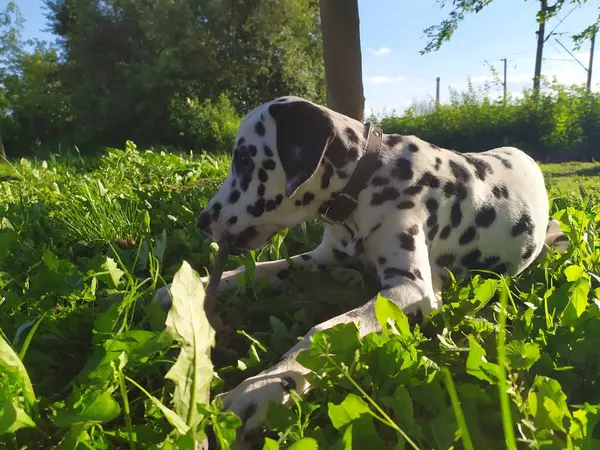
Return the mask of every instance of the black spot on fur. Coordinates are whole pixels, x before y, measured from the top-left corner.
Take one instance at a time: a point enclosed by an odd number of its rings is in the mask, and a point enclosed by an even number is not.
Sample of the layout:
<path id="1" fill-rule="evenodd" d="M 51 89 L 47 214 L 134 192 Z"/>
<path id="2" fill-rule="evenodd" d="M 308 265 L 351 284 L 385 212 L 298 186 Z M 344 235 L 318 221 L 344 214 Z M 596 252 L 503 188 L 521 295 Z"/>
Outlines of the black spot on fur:
<path id="1" fill-rule="evenodd" d="M 378 262 L 381 266 L 382 265 L 386 264 L 387 260 L 385 257 L 380 257 L 378 258 Z"/>
<path id="2" fill-rule="evenodd" d="M 525 260 L 530 258 L 533 254 L 536 248 L 535 245 L 531 244 L 529 244 L 522 255 L 522 259 L 524 259 Z"/>
<path id="3" fill-rule="evenodd" d="M 268 212 L 275 210 L 277 207 L 275 200 L 271 199 L 267 201 L 265 205 L 265 210 Z"/>
<path id="4" fill-rule="evenodd" d="M 396 188 L 392 187 L 386 187 L 380 192 L 374 192 L 371 201 L 371 205 L 380 205 L 388 201 L 395 201 L 399 197 L 400 193 Z"/>
<path id="5" fill-rule="evenodd" d="M 281 194 L 277 194 L 275 198 L 275 201 L 277 205 L 280 205 L 282 203 L 283 199 L 283 195 Z"/>
<path id="6" fill-rule="evenodd" d="M 235 190 L 230 193 L 228 201 L 231 204 L 235 204 L 239 199 L 241 195 L 240 191 L 236 190 Z"/>
<path id="7" fill-rule="evenodd" d="M 460 237 L 459 240 L 459 244 L 462 245 L 466 245 L 474 240 L 476 236 L 476 228 L 472 226 L 468 228 L 467 228 Z"/>
<path id="8" fill-rule="evenodd" d="M 217 221 L 220 215 L 220 212 L 222 208 L 222 205 L 218 202 L 216 202 L 212 207 L 212 220 L 213 222 Z"/>
<path id="9" fill-rule="evenodd" d="M 412 225 L 406 232 L 412 236 L 416 236 L 418 233 L 419 229 L 418 225 Z"/>
<path id="10" fill-rule="evenodd" d="M 429 231 L 427 235 L 429 241 L 433 241 L 436 236 L 439 229 L 439 225 L 436 223 Z"/>
<path id="11" fill-rule="evenodd" d="M 266 203 L 264 198 L 260 198 L 252 205 L 248 205 L 247 208 L 247 212 L 253 216 L 255 217 L 259 217 L 264 213 L 265 209 L 265 205 Z"/>
<path id="12" fill-rule="evenodd" d="M 416 278 L 414 274 L 408 271 L 401 269 L 390 267 L 384 269 L 384 279 L 389 279 L 393 278 L 397 276 L 402 276 L 414 281 Z"/>
<path id="13" fill-rule="evenodd" d="M 462 257 L 461 260 L 461 264 L 469 268 L 475 268 L 475 266 L 479 265 L 479 260 L 481 257 L 481 252 L 479 249 L 475 249 Z"/>
<path id="14" fill-rule="evenodd" d="M 300 257 L 305 261 L 311 260 L 311 256 L 310 255 L 305 253 L 306 254 L 301 254 Z"/>
<path id="15" fill-rule="evenodd" d="M 356 240 L 355 245 L 355 251 L 357 254 L 361 254 L 365 251 L 364 242 L 363 238 L 360 238 Z"/>
<path id="16" fill-rule="evenodd" d="M 264 124 L 260 121 L 256 123 L 255 128 L 255 132 L 260 136 L 264 136 L 266 130 L 265 129 Z"/>
<path id="17" fill-rule="evenodd" d="M 408 150 L 414 153 L 418 152 L 419 151 L 419 147 L 415 144 L 411 142 L 411 143 L 408 144 Z"/>
<path id="18" fill-rule="evenodd" d="M 498 263 L 500 259 L 498 256 L 493 256 L 486 258 L 483 262 L 483 269 L 490 269 Z"/>
<path id="19" fill-rule="evenodd" d="M 260 168 L 258 172 L 258 176 L 259 180 L 263 183 L 266 183 L 268 180 L 268 175 L 266 171 L 262 168 Z"/>
<path id="20" fill-rule="evenodd" d="M 303 205 L 307 205 L 313 201 L 315 197 L 315 196 L 313 193 L 309 192 L 305 192 L 305 193 L 302 199 L 302 203 Z"/>
<path id="21" fill-rule="evenodd" d="M 330 184 L 331 177 L 333 176 L 334 170 L 333 166 L 331 164 L 327 163 L 325 164 L 325 168 L 321 181 L 321 188 L 324 189 L 328 188 Z"/>
<path id="22" fill-rule="evenodd" d="M 431 172 L 425 172 L 420 179 L 417 184 L 421 186 L 424 186 L 429 187 L 435 189 L 440 187 L 440 182 L 438 178 L 434 176 Z"/>
<path id="23" fill-rule="evenodd" d="M 245 141 L 245 138 L 244 137 L 240 137 L 237 143 L 237 147 L 238 147 L 242 146 Z"/>
<path id="24" fill-rule="evenodd" d="M 495 221 L 496 217 L 496 212 L 494 208 L 490 206 L 485 206 L 480 209 L 476 215 L 475 220 L 475 224 L 479 227 L 488 228 Z"/>
<path id="25" fill-rule="evenodd" d="M 401 135 L 394 134 L 392 135 L 388 135 L 386 140 L 386 144 L 390 147 L 393 147 L 397 145 L 402 142 L 403 139 Z"/>
<path id="26" fill-rule="evenodd" d="M 467 169 L 462 165 L 450 159 L 449 165 L 450 163 L 451 172 L 458 182 L 463 183 L 467 183 L 471 180 L 471 176 Z"/>
<path id="27" fill-rule="evenodd" d="M 264 184 L 260 184 L 257 189 L 257 193 L 259 197 L 263 197 L 265 194 L 266 188 Z"/>
<path id="28" fill-rule="evenodd" d="M 486 179 L 487 174 L 494 174 L 491 165 L 487 162 L 481 159 L 471 155 L 463 154 L 463 156 L 470 165 L 474 167 L 477 178 L 483 181 Z"/>
<path id="29" fill-rule="evenodd" d="M 442 230 L 440 234 L 440 238 L 444 240 L 448 238 L 451 232 L 452 228 L 448 225 L 442 229 Z"/>
<path id="30" fill-rule="evenodd" d="M 495 197 L 499 199 L 503 197 L 503 198 L 508 199 L 509 197 L 509 193 L 507 187 L 504 185 L 497 186 L 499 185 L 493 187 L 492 192 Z"/>
<path id="31" fill-rule="evenodd" d="M 238 218 L 237 216 L 233 216 L 228 219 L 228 223 L 229 225 L 233 225 L 238 222 Z"/>
<path id="32" fill-rule="evenodd" d="M 263 148 L 266 156 L 269 157 L 273 157 L 274 155 L 274 154 L 270 147 L 266 145 L 264 145 Z"/>
<path id="33" fill-rule="evenodd" d="M 374 176 L 371 180 L 371 184 L 374 186 L 384 186 L 389 184 L 390 182 L 391 181 L 387 178 L 382 176 Z"/>
<path id="34" fill-rule="evenodd" d="M 411 180 L 413 176 L 412 164 L 408 159 L 404 158 L 399 158 L 395 161 L 395 165 L 391 172 L 392 176 L 401 180 Z"/>
<path id="35" fill-rule="evenodd" d="M 409 326 L 411 329 L 415 327 L 417 325 L 421 326 L 423 323 L 423 315 L 422 311 L 419 307 L 416 312 L 412 313 L 413 312 L 409 313 L 406 314 L 408 321 Z"/>
<path id="36" fill-rule="evenodd" d="M 244 423 L 248 421 L 255 413 L 257 409 L 257 404 L 253 402 L 252 402 L 241 415 L 242 421 Z"/>
<path id="37" fill-rule="evenodd" d="M 494 272 L 500 274 L 505 274 L 508 272 L 508 268 L 506 264 L 502 263 L 503 264 L 500 264 L 491 269 Z"/>
<path id="38" fill-rule="evenodd" d="M 413 196 L 419 194 L 423 189 L 423 187 L 424 186 L 416 184 L 418 185 L 411 186 L 407 188 L 403 191 L 405 193 L 404 194 Z"/>
<path id="39" fill-rule="evenodd" d="M 348 240 L 344 238 L 344 239 L 341 240 L 341 243 L 343 247 L 346 247 L 349 243 L 349 241 Z"/>
<path id="40" fill-rule="evenodd" d="M 534 226 L 531 218 L 528 213 L 523 213 L 518 222 L 512 227 L 511 234 L 514 237 L 524 234 L 524 233 L 528 234 L 532 234 L 534 230 Z"/>
<path id="41" fill-rule="evenodd" d="M 436 224 L 438 219 L 437 220 L 438 202 L 433 198 L 429 198 L 426 202 L 425 206 L 428 213 L 427 226 L 431 227 L 435 225 Z"/>
<path id="42" fill-rule="evenodd" d="M 508 160 L 498 155 L 488 155 L 502 162 L 502 163 L 506 168 L 511 169 L 513 168 L 512 163 Z"/>
<path id="43" fill-rule="evenodd" d="M 205 210 L 198 215 L 196 222 L 196 225 L 198 229 L 202 230 L 206 230 L 209 226 L 211 223 L 211 215 L 209 211 Z"/>
<path id="44" fill-rule="evenodd" d="M 291 273 L 289 269 L 283 269 L 276 274 L 277 278 L 283 280 L 289 277 Z"/>
<path id="45" fill-rule="evenodd" d="M 339 178 L 344 179 L 348 178 L 350 175 L 346 172 L 343 170 L 336 170 L 336 174 Z"/>
<path id="46" fill-rule="evenodd" d="M 435 160 L 436 161 L 435 164 L 434 168 L 437 172 L 439 170 L 442 164 L 442 159 L 438 157 L 436 157 Z"/>
<path id="47" fill-rule="evenodd" d="M 444 193 L 447 198 L 454 196 L 459 200 L 464 200 L 467 196 L 467 189 L 465 185 L 459 182 L 453 183 L 455 182 L 447 182 L 443 188 Z"/>
<path id="48" fill-rule="evenodd" d="M 416 247 L 415 246 L 415 241 L 414 237 L 407 233 L 402 233 L 398 235 L 398 237 L 401 243 L 401 247 L 406 250 L 409 251 L 414 251 Z"/>
<path id="49" fill-rule="evenodd" d="M 445 267 L 450 268 L 454 262 L 455 258 L 455 256 L 451 254 L 446 254 L 439 256 L 436 260 L 436 264 L 441 267 Z"/>
<path id="50" fill-rule="evenodd" d="M 257 230 L 253 227 L 248 227 L 238 235 L 237 236 L 233 245 L 239 248 L 240 248 L 244 247 L 246 243 L 247 243 L 258 235 Z"/>
<path id="51" fill-rule="evenodd" d="M 378 230 L 382 225 L 382 223 L 379 223 L 372 227 L 372 228 L 370 232 L 371 232 L 371 234 Z"/>
<path id="52" fill-rule="evenodd" d="M 267 159 L 263 161 L 262 165 L 263 169 L 268 170 L 273 170 L 276 168 L 276 164 L 274 160 L 272 159 Z"/>
<path id="53" fill-rule="evenodd" d="M 288 392 L 296 389 L 296 383 L 294 379 L 292 377 L 288 376 L 283 376 L 285 377 L 282 377 L 281 385 L 282 389 L 283 389 Z"/>
<path id="54" fill-rule="evenodd" d="M 409 201 L 402 201 L 400 202 L 396 205 L 398 209 L 410 209 L 414 207 L 415 207 L 415 203 L 413 201 L 407 200 Z"/>
<path id="55" fill-rule="evenodd" d="M 414 269 L 414 274 L 418 279 L 423 280 L 423 277 L 421 271 L 417 268 L 418 269 Z"/>
<path id="56" fill-rule="evenodd" d="M 451 221 L 451 225 L 455 228 L 459 226 L 462 220 L 462 212 L 461 207 L 459 202 L 458 201 L 453 204 L 453 205 L 451 209 L 451 213 L 450 217 Z"/>
<path id="57" fill-rule="evenodd" d="M 335 259 L 340 262 L 348 260 L 350 257 L 351 256 L 347 253 L 337 249 L 333 249 L 332 251 Z"/>
<path id="58" fill-rule="evenodd" d="M 359 138 L 355 131 L 352 128 L 348 127 L 345 130 L 345 132 L 349 139 L 353 144 L 358 144 L 359 142 Z"/>
<path id="59" fill-rule="evenodd" d="M 248 148 L 250 155 L 253 157 L 257 155 L 257 150 L 256 146 L 252 145 L 249 145 Z"/>

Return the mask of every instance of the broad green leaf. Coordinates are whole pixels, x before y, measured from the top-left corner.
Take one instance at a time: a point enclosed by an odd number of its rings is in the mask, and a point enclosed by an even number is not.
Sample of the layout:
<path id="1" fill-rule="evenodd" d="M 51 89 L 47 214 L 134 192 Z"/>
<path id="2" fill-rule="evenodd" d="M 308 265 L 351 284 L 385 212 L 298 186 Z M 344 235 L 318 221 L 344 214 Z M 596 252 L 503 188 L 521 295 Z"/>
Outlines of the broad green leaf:
<path id="1" fill-rule="evenodd" d="M 469 353 L 466 366 L 468 373 L 480 379 L 493 384 L 497 382 L 498 378 L 498 365 L 487 361 L 485 350 L 480 346 L 472 335 L 468 335 L 469 345 Z"/>
<path id="2" fill-rule="evenodd" d="M 268 437 L 265 437 L 265 441 L 262 450 L 279 450 L 279 446 L 278 442 Z"/>
<path id="3" fill-rule="evenodd" d="M 517 370 L 529 370 L 533 364 L 539 360 L 540 354 L 539 346 L 534 343 L 525 343 L 522 341 L 512 341 L 506 345 L 506 355 L 510 363 L 510 367 Z"/>
<path id="4" fill-rule="evenodd" d="M 0 368 L 14 378 L 21 388 L 23 397 L 28 407 L 33 409 L 36 398 L 29 376 L 25 367 L 15 351 L 12 348 L 5 340 L 0 333 Z"/>
<path id="5" fill-rule="evenodd" d="M 590 289 L 590 279 L 582 277 L 575 281 L 574 281 L 569 291 L 569 302 L 561 314 L 561 319 L 564 324 L 569 325 L 576 321 L 585 311 L 588 305 L 588 297 Z"/>
<path id="6" fill-rule="evenodd" d="M 12 400 L 7 399 L 0 410 L 0 435 L 9 433 L 13 433 L 22 428 L 31 427 L 35 427 L 35 423 L 24 410 L 15 404 L 16 399 Z"/>
<path id="7" fill-rule="evenodd" d="M 378 294 L 375 305 L 375 313 L 378 321 L 386 334 L 399 334 L 404 336 L 408 336 L 412 335 L 406 314 L 394 303 L 380 294 Z"/>
<path id="8" fill-rule="evenodd" d="M 532 390 L 529 391 L 528 398 L 528 403 L 531 413 L 535 419 L 535 425 L 539 428 L 547 428 L 555 430 L 565 431 L 563 419 L 570 416 L 567 404 L 567 397 L 563 392 L 558 381 L 547 377 L 537 375 Z"/>
<path id="9" fill-rule="evenodd" d="M 89 423 L 80 423 L 71 427 L 68 432 L 58 445 L 57 450 L 77 450 L 80 442 L 89 442 L 89 435 L 87 432 L 87 428 L 89 427 Z"/>
<path id="10" fill-rule="evenodd" d="M 576 281 L 580 278 L 585 274 L 585 269 L 582 267 L 578 265 L 570 265 L 564 269 L 564 273 L 568 282 L 571 282 Z"/>
<path id="11" fill-rule="evenodd" d="M 367 404 L 360 397 L 350 392 L 343 401 L 338 405 L 328 402 L 328 415 L 334 427 L 341 431 L 345 428 L 344 435 L 345 448 L 357 448 L 384 449 L 385 445 L 373 424 L 373 415 Z M 351 434 L 347 436 L 348 428 L 351 428 Z M 350 440 L 351 446 L 347 447 Z"/>
<path id="12" fill-rule="evenodd" d="M 114 399 L 109 391 L 90 388 L 84 392 L 82 398 L 75 401 L 74 405 L 62 409 L 58 409 L 56 416 L 53 418 L 53 422 L 60 427 L 65 427 L 73 424 L 90 422 L 99 423 L 104 423 L 115 419 L 120 416 L 121 409 L 117 401 Z"/>
<path id="13" fill-rule="evenodd" d="M 305 437 L 295 442 L 289 447 L 288 446 L 288 450 L 316 450 L 318 449 L 318 445 L 316 440 L 312 438 L 308 437 Z"/>
<path id="14" fill-rule="evenodd" d="M 353 420 L 358 418 L 363 414 L 371 414 L 371 411 L 369 407 L 362 399 L 353 393 L 349 393 L 343 401 L 338 406 L 332 403 L 328 403 L 328 415 L 334 427 L 339 430 Z"/>
<path id="15" fill-rule="evenodd" d="M 491 278 L 485 280 L 480 284 L 474 288 L 473 293 L 476 299 L 479 303 L 477 307 L 479 309 L 486 305 L 493 297 L 497 290 L 499 280 Z"/>
<path id="16" fill-rule="evenodd" d="M 124 273 L 122 270 L 117 267 L 115 260 L 107 256 L 105 261 L 102 265 L 101 268 L 107 272 L 97 275 L 103 281 L 113 287 L 117 288 L 122 277 Z"/>
<path id="17" fill-rule="evenodd" d="M 165 377 L 175 382 L 174 401 L 174 408 L 177 413 L 186 423 L 190 428 L 198 424 L 202 417 L 197 408 L 198 403 L 209 403 L 209 394 L 210 384 L 213 374 L 213 367 L 210 358 L 210 350 L 215 342 L 215 333 L 206 316 L 204 308 L 205 291 L 200 277 L 187 262 L 183 261 L 182 265 L 175 275 L 171 286 L 172 304 L 166 319 L 166 332 L 181 345 L 181 350 L 178 358 Z"/>

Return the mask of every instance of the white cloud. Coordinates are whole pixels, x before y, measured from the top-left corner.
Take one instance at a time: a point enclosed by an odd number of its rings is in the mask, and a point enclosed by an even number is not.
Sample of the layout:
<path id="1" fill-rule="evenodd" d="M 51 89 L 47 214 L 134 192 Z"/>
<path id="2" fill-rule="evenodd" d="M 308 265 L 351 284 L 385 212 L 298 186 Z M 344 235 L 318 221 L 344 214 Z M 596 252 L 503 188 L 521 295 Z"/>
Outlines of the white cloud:
<path id="1" fill-rule="evenodd" d="M 390 84 L 399 82 L 405 79 L 401 76 L 369 76 L 371 77 L 366 77 L 365 79 L 368 83 L 375 84 Z"/>
<path id="2" fill-rule="evenodd" d="M 386 47 L 383 47 L 383 46 L 376 50 L 370 48 L 367 50 L 375 56 L 382 56 L 387 55 L 391 53 L 391 49 Z"/>

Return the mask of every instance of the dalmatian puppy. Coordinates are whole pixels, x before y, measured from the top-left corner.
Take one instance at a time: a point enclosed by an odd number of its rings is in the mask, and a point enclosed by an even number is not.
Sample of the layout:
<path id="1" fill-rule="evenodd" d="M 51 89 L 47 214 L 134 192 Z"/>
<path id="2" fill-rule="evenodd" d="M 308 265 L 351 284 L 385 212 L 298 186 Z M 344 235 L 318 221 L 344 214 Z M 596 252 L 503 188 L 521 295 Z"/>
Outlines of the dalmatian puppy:
<path id="1" fill-rule="evenodd" d="M 314 250 L 291 257 L 292 266 L 285 260 L 256 263 L 256 278 L 266 277 L 273 286 L 287 278 L 295 266 L 306 266 L 315 271 L 324 267 L 358 260 L 375 270 L 381 282 L 381 293 L 414 318 L 421 319 L 441 306 L 441 291 L 449 280 L 447 268 L 458 277 L 466 277 L 474 269 L 486 269 L 503 274 L 519 274 L 543 252 L 546 246 L 564 247 L 567 243 L 557 221 L 548 220 L 549 203 L 542 173 L 535 161 L 517 148 L 503 147 L 479 153 L 461 153 L 441 148 L 413 136 L 387 135 L 360 122 L 301 98 L 290 96 L 277 99 L 254 108 L 242 121 L 236 137 L 231 168 L 221 187 L 198 217 L 196 225 L 217 240 L 228 237 L 237 249 L 259 249 L 278 231 L 327 214 L 366 154 L 369 139 L 375 139 L 376 158 L 349 214 L 343 221 L 327 221 L 322 241 Z M 222 395 L 224 406 L 239 415 L 243 422 L 237 441 L 243 441 L 244 434 L 261 426 L 271 401 L 289 404 L 291 388 L 300 393 L 307 392 L 306 369 L 296 362 L 295 356 L 310 345 L 310 336 L 340 323 L 357 322 L 361 336 L 380 330 L 374 311 L 375 297 L 358 308 L 314 326 L 300 342 L 288 351 L 276 365 L 244 381 L 234 389 Z M 219 288 L 222 292 L 236 285 L 236 277 L 245 270 L 241 267 L 224 273 Z M 159 290 L 155 299 L 166 306 L 170 301 L 167 287 Z"/>

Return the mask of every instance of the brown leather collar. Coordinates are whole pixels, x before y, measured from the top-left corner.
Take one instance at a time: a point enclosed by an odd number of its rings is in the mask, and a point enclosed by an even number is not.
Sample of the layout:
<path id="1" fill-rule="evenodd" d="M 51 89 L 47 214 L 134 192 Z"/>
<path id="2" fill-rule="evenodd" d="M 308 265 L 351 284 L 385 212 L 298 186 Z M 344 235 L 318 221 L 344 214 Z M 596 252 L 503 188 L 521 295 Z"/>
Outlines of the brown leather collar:
<path id="1" fill-rule="evenodd" d="M 342 191 L 331 201 L 322 214 L 323 219 L 329 223 L 342 225 L 348 217 L 357 207 L 359 194 L 366 186 L 377 166 L 381 148 L 383 134 L 381 129 L 368 122 L 365 127 L 367 143 L 364 155 L 359 160 L 356 167 L 349 180 Z"/>

